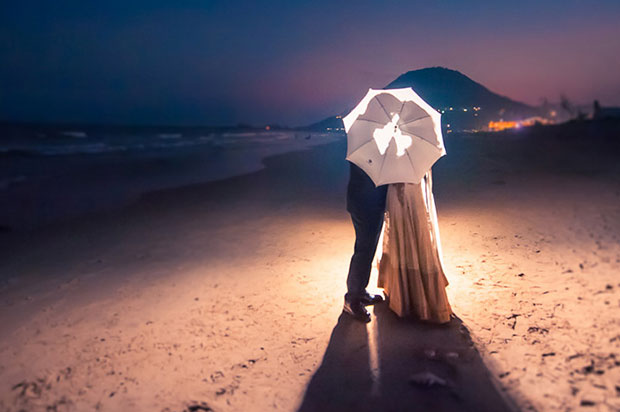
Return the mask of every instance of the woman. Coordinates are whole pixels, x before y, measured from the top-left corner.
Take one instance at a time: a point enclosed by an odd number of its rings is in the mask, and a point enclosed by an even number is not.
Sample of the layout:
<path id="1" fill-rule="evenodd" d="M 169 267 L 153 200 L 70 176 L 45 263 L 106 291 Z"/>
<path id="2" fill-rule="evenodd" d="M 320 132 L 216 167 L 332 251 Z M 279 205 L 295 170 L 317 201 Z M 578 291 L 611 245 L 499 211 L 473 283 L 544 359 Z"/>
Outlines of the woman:
<path id="1" fill-rule="evenodd" d="M 432 178 L 430 170 L 419 184 L 401 183 L 388 185 L 383 244 L 383 253 L 379 265 L 379 287 L 383 287 L 391 309 L 401 317 L 412 317 L 436 323 L 444 323 L 449 322 L 452 312 L 445 289 L 448 284 L 441 262 L 441 251 L 436 211 L 432 191 Z"/>

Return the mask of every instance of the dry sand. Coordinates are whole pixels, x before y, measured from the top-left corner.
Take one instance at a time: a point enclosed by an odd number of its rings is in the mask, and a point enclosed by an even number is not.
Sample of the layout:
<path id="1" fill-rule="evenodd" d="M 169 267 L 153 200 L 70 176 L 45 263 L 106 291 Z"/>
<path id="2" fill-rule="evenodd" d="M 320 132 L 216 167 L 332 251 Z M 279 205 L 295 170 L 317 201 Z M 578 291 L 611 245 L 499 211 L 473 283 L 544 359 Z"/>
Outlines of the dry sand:
<path id="1" fill-rule="evenodd" d="M 455 201 L 444 201 L 441 208 L 443 241 L 452 276 L 449 291 L 455 310 L 471 330 L 487 364 L 500 379 L 508 394 L 525 410 L 620 410 L 620 149 L 620 134 L 616 125 L 610 140 L 590 135 L 591 129 L 550 128 L 552 136 L 546 135 L 544 130 L 532 135 L 529 141 L 536 149 L 531 149 L 520 140 L 498 141 L 476 148 L 475 144 L 463 150 L 477 150 L 480 163 L 468 171 L 475 186 L 469 186 L 468 194 Z M 442 190 L 448 195 L 456 182 L 447 180 Z"/>
<path id="2" fill-rule="evenodd" d="M 347 177 L 343 142 L 269 159 L 263 171 L 225 181 L 153 193 L 121 211 L 51 226 L 32 233 L 2 233 L 0 270 L 0 410 L 168 410 L 262 411 L 269 410 L 509 410 L 515 405 L 522 410 L 620 410 L 620 171 L 617 151 L 604 149 L 609 141 L 491 135 L 447 138 L 449 155 L 435 167 L 435 187 L 451 303 L 459 319 L 442 328 L 397 319 L 383 306 L 376 307 L 370 325 L 360 325 L 340 316 L 344 283 L 354 235 L 343 205 Z M 446 385 L 428 388 L 410 383 L 411 375 L 427 371 L 445 380 Z"/>

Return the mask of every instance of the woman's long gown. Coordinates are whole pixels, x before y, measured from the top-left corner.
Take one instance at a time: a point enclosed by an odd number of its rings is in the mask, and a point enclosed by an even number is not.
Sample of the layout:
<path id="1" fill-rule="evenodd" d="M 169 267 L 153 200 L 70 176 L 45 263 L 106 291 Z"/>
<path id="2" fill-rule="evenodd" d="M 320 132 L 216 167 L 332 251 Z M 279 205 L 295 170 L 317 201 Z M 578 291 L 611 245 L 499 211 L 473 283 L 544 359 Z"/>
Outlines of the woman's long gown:
<path id="1" fill-rule="evenodd" d="M 383 240 L 383 253 L 380 259 L 378 285 L 383 288 L 389 302 L 389 308 L 402 317 L 413 317 L 431 322 L 442 323 L 448 322 L 452 313 L 445 289 L 448 284 L 441 262 L 441 250 L 436 210 L 432 193 L 432 177 L 429 171 L 419 184 L 390 184 L 387 194 L 386 213 Z"/>

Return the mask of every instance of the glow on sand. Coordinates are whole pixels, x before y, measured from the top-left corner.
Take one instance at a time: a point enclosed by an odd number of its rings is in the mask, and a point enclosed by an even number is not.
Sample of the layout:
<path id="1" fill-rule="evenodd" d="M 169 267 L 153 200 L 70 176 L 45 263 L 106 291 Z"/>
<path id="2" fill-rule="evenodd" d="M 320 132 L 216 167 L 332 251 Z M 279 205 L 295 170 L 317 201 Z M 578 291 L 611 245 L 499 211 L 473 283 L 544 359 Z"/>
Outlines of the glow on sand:
<path id="1" fill-rule="evenodd" d="M 367 335 L 368 337 L 369 367 L 371 374 L 372 381 L 371 392 L 371 396 L 378 396 L 380 392 L 381 367 L 379 357 L 379 336 L 378 327 L 376 319 L 372 319 L 374 320 L 366 324 Z M 378 243 L 374 261 L 372 267 L 368 290 L 371 293 L 381 293 L 383 289 L 373 286 L 378 284 L 378 266 L 379 259 L 382 255 L 383 246 L 384 231 L 382 231 Z"/>

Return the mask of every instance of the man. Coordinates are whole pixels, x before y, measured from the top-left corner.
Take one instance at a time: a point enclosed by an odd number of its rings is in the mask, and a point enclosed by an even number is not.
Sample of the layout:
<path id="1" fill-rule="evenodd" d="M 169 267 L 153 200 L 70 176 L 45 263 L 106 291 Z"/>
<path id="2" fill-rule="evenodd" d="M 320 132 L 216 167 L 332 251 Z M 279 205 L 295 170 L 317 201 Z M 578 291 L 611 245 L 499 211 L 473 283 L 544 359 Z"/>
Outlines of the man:
<path id="1" fill-rule="evenodd" d="M 375 254 L 383 223 L 386 199 L 387 185 L 376 187 L 368 175 L 356 165 L 350 162 L 350 177 L 347 192 L 347 210 L 351 215 L 356 237 L 354 253 L 351 259 L 347 282 L 347 291 L 343 311 L 358 320 L 365 322 L 370 322 L 370 315 L 365 306 L 382 302 L 383 298 L 379 295 L 372 295 L 366 291 L 369 281 L 372 263 Z"/>

